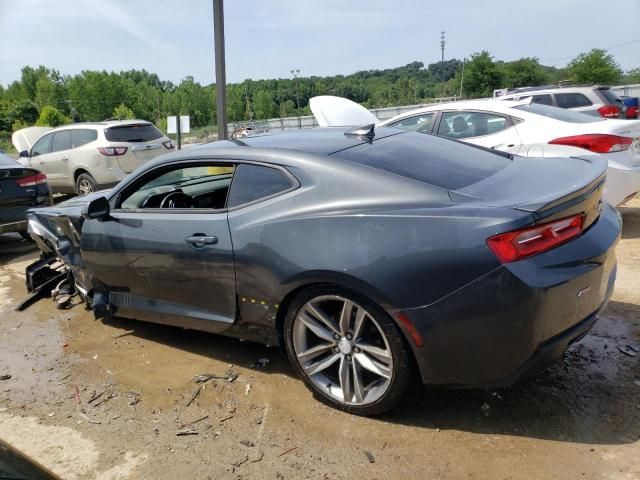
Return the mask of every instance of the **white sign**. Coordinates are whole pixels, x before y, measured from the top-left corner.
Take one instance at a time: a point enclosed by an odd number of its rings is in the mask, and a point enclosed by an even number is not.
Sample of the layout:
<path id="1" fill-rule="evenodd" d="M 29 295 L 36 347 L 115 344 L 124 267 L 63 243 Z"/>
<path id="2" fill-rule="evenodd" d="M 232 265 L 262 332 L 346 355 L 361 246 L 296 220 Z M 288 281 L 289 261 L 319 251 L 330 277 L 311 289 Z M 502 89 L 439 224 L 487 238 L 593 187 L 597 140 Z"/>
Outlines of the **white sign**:
<path id="1" fill-rule="evenodd" d="M 167 116 L 167 133 L 176 134 L 177 132 L 177 125 L 176 116 Z M 180 116 L 180 127 L 181 133 L 190 133 L 190 116 Z"/>

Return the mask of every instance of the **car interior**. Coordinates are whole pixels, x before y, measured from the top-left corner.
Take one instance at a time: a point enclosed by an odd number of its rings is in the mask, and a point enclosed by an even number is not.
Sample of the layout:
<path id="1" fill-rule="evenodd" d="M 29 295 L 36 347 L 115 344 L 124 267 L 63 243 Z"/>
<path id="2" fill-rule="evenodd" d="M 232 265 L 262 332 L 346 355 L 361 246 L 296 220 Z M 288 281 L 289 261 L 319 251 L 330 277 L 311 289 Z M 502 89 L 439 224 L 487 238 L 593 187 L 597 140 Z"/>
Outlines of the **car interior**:
<path id="1" fill-rule="evenodd" d="M 187 208 L 210 209 L 224 209 L 229 189 L 233 175 L 234 167 L 200 166 L 196 167 L 187 167 L 163 173 L 140 186 L 134 187 L 130 194 L 126 194 L 120 204 L 120 209 L 180 209 Z"/>

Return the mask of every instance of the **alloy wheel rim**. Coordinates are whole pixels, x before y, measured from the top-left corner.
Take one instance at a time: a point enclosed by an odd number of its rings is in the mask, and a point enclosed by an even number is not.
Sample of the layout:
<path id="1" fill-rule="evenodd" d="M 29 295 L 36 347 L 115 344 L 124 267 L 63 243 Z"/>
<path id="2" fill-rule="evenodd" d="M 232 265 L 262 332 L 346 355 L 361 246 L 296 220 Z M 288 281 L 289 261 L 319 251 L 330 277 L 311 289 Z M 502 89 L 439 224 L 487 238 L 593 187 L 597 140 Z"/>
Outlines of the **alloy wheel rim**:
<path id="1" fill-rule="evenodd" d="M 296 357 L 303 371 L 316 388 L 334 400 L 347 405 L 367 405 L 380 399 L 388 390 L 393 378 L 393 361 L 389 343 L 379 324 L 367 310 L 347 298 L 335 295 L 315 297 L 303 305 L 297 313 L 293 328 L 293 346 Z"/>
<path id="2" fill-rule="evenodd" d="M 85 194 L 92 193 L 93 189 L 91 183 L 87 180 L 84 179 L 80 181 L 79 186 L 79 191 L 81 194 Z"/>

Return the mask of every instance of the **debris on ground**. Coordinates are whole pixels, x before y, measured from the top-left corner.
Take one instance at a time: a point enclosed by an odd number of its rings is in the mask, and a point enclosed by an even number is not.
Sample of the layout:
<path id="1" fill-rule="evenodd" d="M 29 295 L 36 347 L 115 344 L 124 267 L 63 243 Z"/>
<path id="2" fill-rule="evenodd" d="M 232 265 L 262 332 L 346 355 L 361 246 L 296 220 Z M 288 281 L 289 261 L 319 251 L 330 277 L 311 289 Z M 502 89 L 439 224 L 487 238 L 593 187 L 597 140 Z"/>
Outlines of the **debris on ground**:
<path id="1" fill-rule="evenodd" d="M 115 392 L 111 392 L 106 396 L 104 397 L 99 401 L 93 404 L 94 407 L 98 407 L 98 406 L 103 404 L 109 401 L 113 398 L 117 397 L 117 395 Z"/>
<path id="2" fill-rule="evenodd" d="M 2 374 L 4 375 L 0 375 L 0 380 L 5 381 L 3 380 L 8 380 L 12 378 L 12 375 L 10 374 Z"/>
<path id="3" fill-rule="evenodd" d="M 137 392 L 133 391 L 129 391 L 124 394 L 127 396 L 128 400 L 128 405 L 131 406 L 138 404 L 140 402 L 140 398 L 141 394 Z"/>
<path id="4" fill-rule="evenodd" d="M 226 380 L 230 382 L 234 381 L 238 378 L 238 374 L 234 373 L 230 368 L 224 375 L 210 374 L 198 374 L 194 376 L 194 383 L 205 383 L 213 379 Z"/>
<path id="5" fill-rule="evenodd" d="M 136 330 L 129 330 L 122 333 L 116 335 L 111 338 L 114 339 L 118 339 L 122 337 L 130 335 L 136 332 L 134 331 Z"/>
<path id="6" fill-rule="evenodd" d="M 368 451 L 364 451 L 364 453 L 367 458 L 370 464 L 371 463 L 375 463 L 375 459 L 372 453 Z"/>
<path id="7" fill-rule="evenodd" d="M 107 392 L 107 390 L 103 390 L 102 392 L 98 393 L 94 390 L 90 398 L 87 403 L 91 404 L 92 403 L 102 396 L 103 394 Z"/>
<path id="8" fill-rule="evenodd" d="M 245 390 L 245 395 L 248 395 L 251 389 L 251 384 L 247 384 Z"/>
<path id="9" fill-rule="evenodd" d="M 481 407 L 481 409 L 482 413 L 486 416 L 489 416 L 490 406 L 486 403 L 484 403 Z"/>
<path id="10" fill-rule="evenodd" d="M 278 457 L 281 457 L 287 454 L 292 452 L 298 448 L 297 446 L 295 447 L 293 447 L 285 451 L 278 455 Z"/>
<path id="11" fill-rule="evenodd" d="M 270 359 L 265 357 L 266 358 L 261 358 L 256 361 L 255 363 L 250 366 L 250 368 L 263 368 L 270 363 Z"/>
<path id="12" fill-rule="evenodd" d="M 249 459 L 248 455 L 245 455 L 243 458 L 233 463 L 232 462 L 232 466 L 237 468 L 247 462 Z"/>
<path id="13" fill-rule="evenodd" d="M 249 440 L 242 440 L 238 443 L 247 447 L 253 447 L 255 446 L 254 442 L 253 442 Z"/>
<path id="14" fill-rule="evenodd" d="M 618 350 L 626 355 L 633 357 L 634 357 L 640 352 L 640 348 L 635 347 L 631 345 L 626 345 L 622 346 L 617 346 Z"/>
<path id="15" fill-rule="evenodd" d="M 249 463 L 255 463 L 259 462 L 263 459 L 264 455 L 264 452 L 260 452 L 258 456 L 254 459 L 250 460 Z"/>
<path id="16" fill-rule="evenodd" d="M 79 391 L 78 386 L 74 384 L 73 386 L 75 391 L 75 395 L 77 403 L 80 404 L 81 402 L 80 394 Z"/>
<path id="17" fill-rule="evenodd" d="M 90 418 L 86 415 L 84 413 L 80 413 L 80 416 L 83 418 L 89 423 L 98 425 L 102 423 L 101 422 Z"/>
<path id="18" fill-rule="evenodd" d="M 198 396 L 200 394 L 201 388 L 202 387 L 197 387 L 192 393 L 192 394 L 189 400 L 186 404 L 186 405 L 184 406 L 189 407 Z"/>
<path id="19" fill-rule="evenodd" d="M 200 434 L 193 428 L 189 428 L 191 429 L 186 429 L 178 431 L 176 434 L 176 436 L 181 436 L 196 435 Z"/>

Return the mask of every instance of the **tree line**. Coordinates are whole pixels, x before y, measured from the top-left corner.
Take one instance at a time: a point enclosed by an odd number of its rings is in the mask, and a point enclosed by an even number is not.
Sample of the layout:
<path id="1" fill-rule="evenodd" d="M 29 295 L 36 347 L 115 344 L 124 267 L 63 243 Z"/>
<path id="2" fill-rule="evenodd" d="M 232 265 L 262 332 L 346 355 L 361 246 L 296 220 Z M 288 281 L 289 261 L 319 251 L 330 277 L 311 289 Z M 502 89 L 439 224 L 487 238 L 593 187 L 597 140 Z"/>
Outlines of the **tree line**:
<path id="1" fill-rule="evenodd" d="M 466 98 L 488 97 L 497 88 L 551 84 L 564 80 L 580 83 L 614 84 L 621 83 L 640 83 L 640 68 L 623 72 L 610 54 L 600 48 L 579 55 L 564 68 L 543 66 L 537 58 L 523 58 L 508 62 L 495 60 L 487 50 L 476 53 L 466 60 L 452 59 L 427 65 L 417 61 L 397 68 L 361 71 L 349 75 L 319 76 L 244 81 L 227 86 L 228 117 L 230 122 L 310 114 L 308 103 L 311 97 L 319 95 L 334 95 L 348 98 L 371 108 L 422 103 L 434 98 L 462 95 Z M 138 118 L 153 121 L 162 129 L 166 129 L 166 115 L 190 115 L 193 128 L 215 125 L 216 118 L 216 84 L 203 86 L 188 76 L 179 83 L 161 80 L 156 74 L 141 70 L 115 72 L 99 71 L 84 71 L 75 75 L 63 75 L 52 68 L 24 66 L 21 71 L 21 78 L 4 87 L 0 84 L 0 149 L 11 150 L 9 139 L 12 132 L 30 125 L 55 126 L 71 122 L 104 120 L 110 118 Z"/>

